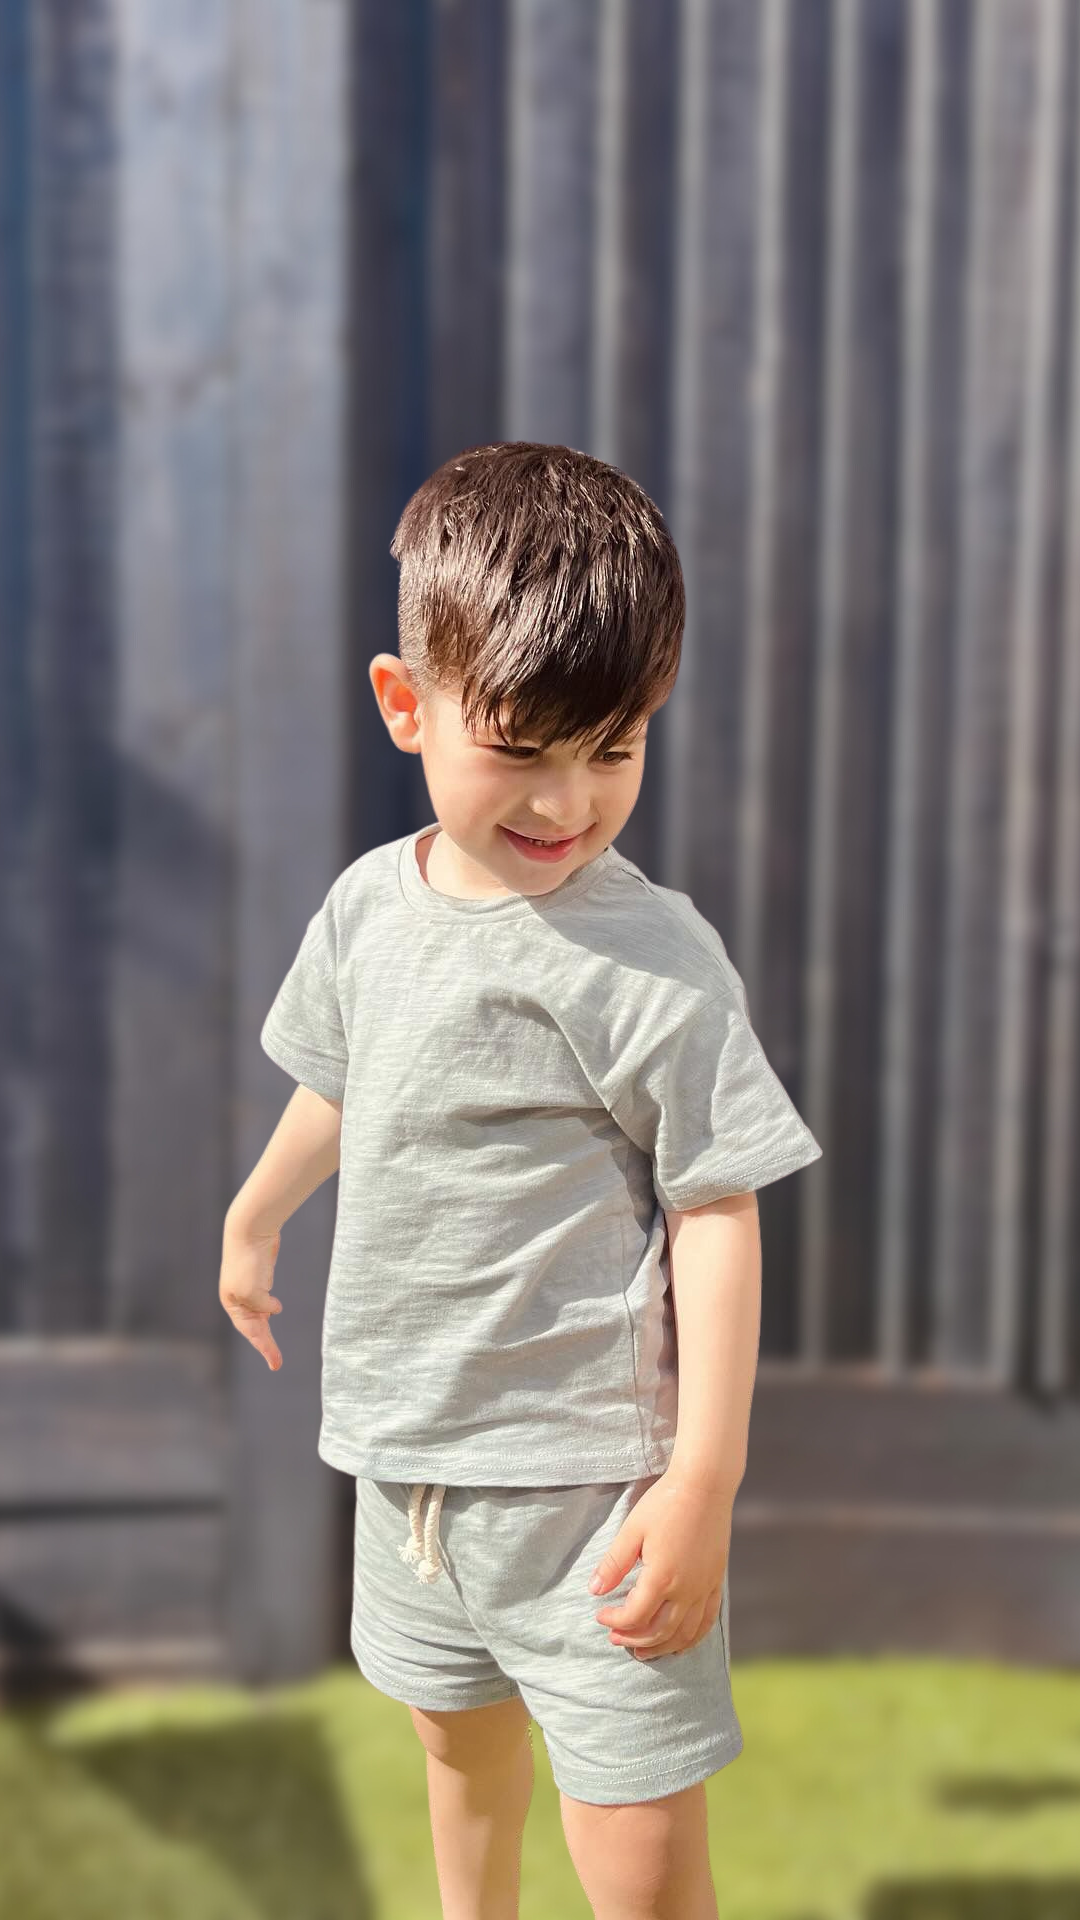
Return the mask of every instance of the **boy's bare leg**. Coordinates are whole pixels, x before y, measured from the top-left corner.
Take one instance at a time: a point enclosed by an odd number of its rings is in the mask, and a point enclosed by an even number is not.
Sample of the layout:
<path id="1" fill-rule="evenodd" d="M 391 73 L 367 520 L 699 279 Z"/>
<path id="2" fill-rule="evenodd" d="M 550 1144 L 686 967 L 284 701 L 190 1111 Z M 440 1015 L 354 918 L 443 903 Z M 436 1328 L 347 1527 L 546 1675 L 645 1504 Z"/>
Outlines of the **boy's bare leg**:
<path id="1" fill-rule="evenodd" d="M 489 1706 L 455 1712 L 426 1712 L 410 1706 L 410 1713 L 426 1752 L 429 1809 L 443 1920 L 518 1920 L 523 1830 L 534 1786 L 534 1766 L 528 1712 L 519 1696 Z"/>
<path id="2" fill-rule="evenodd" d="M 607 1805 L 586 1803 L 560 1793 L 563 1828 L 574 1866 L 596 1920 L 716 1920 L 718 1912 L 709 1861 L 707 1807 L 704 1781 L 674 1793 L 648 1802 Z"/>

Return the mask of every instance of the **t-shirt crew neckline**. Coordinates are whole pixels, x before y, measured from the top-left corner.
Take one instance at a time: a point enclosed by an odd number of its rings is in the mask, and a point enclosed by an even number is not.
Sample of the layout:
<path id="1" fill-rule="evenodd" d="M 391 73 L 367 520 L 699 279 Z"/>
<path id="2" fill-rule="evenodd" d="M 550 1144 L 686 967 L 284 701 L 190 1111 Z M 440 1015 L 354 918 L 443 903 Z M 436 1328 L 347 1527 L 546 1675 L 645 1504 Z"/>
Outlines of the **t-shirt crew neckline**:
<path id="1" fill-rule="evenodd" d="M 438 830 L 440 823 L 434 820 L 405 838 L 399 851 L 399 878 L 403 895 L 417 910 L 430 916 L 491 915 L 507 918 L 545 910 L 583 892 L 594 884 L 619 858 L 612 843 L 561 883 L 541 896 L 510 894 L 479 898 L 466 898 L 445 894 L 433 888 L 422 876 L 418 861 L 418 843 L 425 836 Z"/>

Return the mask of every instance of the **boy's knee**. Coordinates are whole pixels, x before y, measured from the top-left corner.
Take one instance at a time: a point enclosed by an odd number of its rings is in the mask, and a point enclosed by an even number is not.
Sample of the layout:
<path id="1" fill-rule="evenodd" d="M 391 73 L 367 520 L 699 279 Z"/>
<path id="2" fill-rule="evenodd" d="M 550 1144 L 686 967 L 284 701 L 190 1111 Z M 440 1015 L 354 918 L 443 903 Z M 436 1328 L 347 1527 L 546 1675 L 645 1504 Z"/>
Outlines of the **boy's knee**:
<path id="1" fill-rule="evenodd" d="M 409 1709 L 419 1738 L 429 1754 L 456 1770 L 472 1772 L 485 1767 L 506 1765 L 526 1742 L 530 1715 L 519 1695 L 478 1708 L 455 1711 L 428 1711 L 413 1707 Z"/>

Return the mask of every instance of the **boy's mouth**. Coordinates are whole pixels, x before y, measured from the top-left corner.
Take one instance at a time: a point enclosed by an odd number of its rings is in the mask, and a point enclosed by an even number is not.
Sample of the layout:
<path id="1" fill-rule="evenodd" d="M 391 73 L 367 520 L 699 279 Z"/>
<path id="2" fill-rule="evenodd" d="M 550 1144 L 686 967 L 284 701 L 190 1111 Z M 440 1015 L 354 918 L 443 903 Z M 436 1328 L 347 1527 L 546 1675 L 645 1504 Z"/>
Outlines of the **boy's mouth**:
<path id="1" fill-rule="evenodd" d="M 582 836 L 576 835 L 560 840 L 538 840 L 524 835 L 504 826 L 502 829 L 513 846 L 526 857 L 542 860 L 555 861 L 564 858 Z"/>

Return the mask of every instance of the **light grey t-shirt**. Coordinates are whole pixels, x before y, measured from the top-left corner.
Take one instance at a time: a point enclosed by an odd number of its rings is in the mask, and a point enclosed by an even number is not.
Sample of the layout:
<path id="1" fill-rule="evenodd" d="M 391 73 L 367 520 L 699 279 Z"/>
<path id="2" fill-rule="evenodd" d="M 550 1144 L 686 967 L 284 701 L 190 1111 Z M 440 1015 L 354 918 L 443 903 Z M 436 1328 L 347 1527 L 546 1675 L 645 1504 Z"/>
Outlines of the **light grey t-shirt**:
<path id="1" fill-rule="evenodd" d="M 635 1479 L 663 1471 L 672 1456 L 677 1416 L 677 1350 L 664 1213 L 766 1185 L 821 1157 L 821 1150 L 772 1069 L 749 1021 L 745 990 L 719 935 L 686 894 L 657 885 L 611 844 L 547 894 L 461 899 L 435 891 L 421 875 L 415 849 L 437 822 L 367 852 L 339 874 L 309 925 L 261 1030 L 262 1048 L 297 1081 L 343 1103 L 337 1211 L 324 1320 L 321 1457 L 354 1477 L 464 1485 L 559 1485 Z"/>

